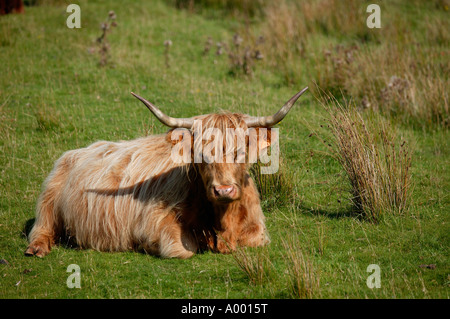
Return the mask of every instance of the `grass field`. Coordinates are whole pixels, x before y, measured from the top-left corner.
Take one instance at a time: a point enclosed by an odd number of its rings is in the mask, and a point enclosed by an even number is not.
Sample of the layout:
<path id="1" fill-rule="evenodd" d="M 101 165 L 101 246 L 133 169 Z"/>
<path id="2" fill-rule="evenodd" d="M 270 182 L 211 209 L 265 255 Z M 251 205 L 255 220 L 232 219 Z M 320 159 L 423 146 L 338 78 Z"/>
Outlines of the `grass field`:
<path id="1" fill-rule="evenodd" d="M 141 1 L 80 1 L 82 29 L 69 29 L 66 25 L 68 1 L 53 1 L 26 8 L 25 14 L 0 16 L 0 291 L 0 298 L 448 298 L 450 293 L 449 226 L 450 148 L 448 98 L 449 74 L 448 1 L 391 1 L 382 3 L 382 29 L 368 29 L 365 25 L 367 1 L 350 1 L 346 8 L 337 1 L 307 1 L 301 6 L 287 0 L 277 7 L 267 1 L 217 1 Z M 84 147 L 98 140 L 125 140 L 167 131 L 130 92 L 135 92 L 147 98 L 171 116 L 184 117 L 226 110 L 256 115 L 273 114 L 288 98 L 307 85 L 311 88 L 297 103 L 279 127 L 282 158 L 281 182 L 263 191 L 262 204 L 271 241 L 270 246 L 259 249 L 244 249 L 233 255 L 204 253 L 187 260 L 163 259 L 135 252 L 108 253 L 57 246 L 44 259 L 25 257 L 26 234 L 33 222 L 36 202 L 43 182 L 56 160 L 67 150 Z M 366 123 L 376 123 L 374 112 L 391 125 L 411 150 L 411 182 L 407 209 L 400 214 L 388 212 L 375 222 L 354 214 L 351 186 L 344 170 L 328 145 L 333 132 L 328 127 L 330 115 L 319 94 L 319 88 L 334 94 L 338 100 L 353 100 Z M 97 39 L 101 34 L 100 24 L 107 20 L 109 10 L 115 11 L 117 25 L 109 30 L 106 64 L 102 66 Z M 260 50 L 264 57 L 242 65 L 236 62 L 247 44 Z M 381 272 L 381 288 L 370 289 L 366 283 L 369 264 L 379 265 Z M 233 49 L 233 36 L 240 33 L 243 43 L 232 56 L 216 54 L 218 41 Z M 81 288 L 67 288 L 69 264 L 80 265 Z M 212 38 L 209 51 L 205 53 L 208 37 Z M 292 19 L 296 11 L 303 19 Z M 163 44 L 171 39 L 171 47 Z"/>

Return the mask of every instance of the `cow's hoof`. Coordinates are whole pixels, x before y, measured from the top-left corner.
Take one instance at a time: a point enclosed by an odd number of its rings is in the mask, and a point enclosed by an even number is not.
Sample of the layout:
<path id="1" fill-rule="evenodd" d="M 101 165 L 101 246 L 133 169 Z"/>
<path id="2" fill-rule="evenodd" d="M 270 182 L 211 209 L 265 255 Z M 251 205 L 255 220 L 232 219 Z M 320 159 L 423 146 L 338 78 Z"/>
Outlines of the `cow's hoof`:
<path id="1" fill-rule="evenodd" d="M 35 256 L 41 258 L 47 255 L 49 252 L 48 250 L 42 247 L 35 245 L 30 245 L 25 252 L 25 255 L 28 256 Z"/>

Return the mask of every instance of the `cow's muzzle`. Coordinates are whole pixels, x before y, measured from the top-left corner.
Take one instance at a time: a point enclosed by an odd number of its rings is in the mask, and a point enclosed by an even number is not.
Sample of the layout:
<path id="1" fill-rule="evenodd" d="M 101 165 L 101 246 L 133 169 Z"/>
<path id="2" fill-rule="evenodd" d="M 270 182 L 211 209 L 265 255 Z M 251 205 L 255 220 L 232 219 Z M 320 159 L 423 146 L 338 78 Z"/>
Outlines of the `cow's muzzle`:
<path id="1" fill-rule="evenodd" d="M 217 186 L 213 186 L 213 191 L 214 199 L 220 202 L 228 202 L 232 201 L 237 200 L 239 196 L 238 191 L 236 186 L 232 185 L 215 185 Z"/>

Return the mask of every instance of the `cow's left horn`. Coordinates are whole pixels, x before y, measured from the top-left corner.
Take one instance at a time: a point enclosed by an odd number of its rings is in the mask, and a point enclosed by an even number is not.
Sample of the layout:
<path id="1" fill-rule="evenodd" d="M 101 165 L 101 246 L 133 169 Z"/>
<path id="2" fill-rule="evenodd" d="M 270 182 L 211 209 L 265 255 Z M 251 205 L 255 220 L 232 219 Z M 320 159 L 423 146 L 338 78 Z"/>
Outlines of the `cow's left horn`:
<path id="1" fill-rule="evenodd" d="M 309 88 L 305 86 L 305 88 L 296 94 L 284 104 L 284 105 L 278 112 L 271 116 L 261 117 L 249 117 L 245 119 L 245 121 L 248 127 L 270 127 L 275 125 L 281 121 L 285 117 L 299 97 Z"/>
<path id="2" fill-rule="evenodd" d="M 165 114 L 155 106 L 151 103 L 142 97 L 132 92 L 131 93 L 131 94 L 145 104 L 147 107 L 156 117 L 161 123 L 172 128 L 184 128 L 191 129 L 192 126 L 194 122 L 194 118 L 174 118 L 169 116 Z"/>

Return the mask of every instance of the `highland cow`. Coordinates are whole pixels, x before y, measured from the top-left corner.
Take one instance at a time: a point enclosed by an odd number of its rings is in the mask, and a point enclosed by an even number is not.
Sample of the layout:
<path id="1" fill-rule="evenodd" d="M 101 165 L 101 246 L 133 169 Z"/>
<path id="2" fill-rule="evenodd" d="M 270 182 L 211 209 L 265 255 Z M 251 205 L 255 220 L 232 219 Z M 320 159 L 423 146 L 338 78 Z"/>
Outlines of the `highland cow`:
<path id="1" fill-rule="evenodd" d="M 89 248 L 101 251 L 119 251 L 136 250 L 163 257 L 190 258 L 194 253 L 209 250 L 226 254 L 240 246 L 262 246 L 269 242 L 263 214 L 257 189 L 249 173 L 250 162 L 208 161 L 173 161 L 173 147 L 180 142 L 179 137 L 188 137 L 183 141 L 193 141 L 193 148 L 208 141 L 194 139 L 195 123 L 201 123 L 202 132 L 212 128 L 224 132 L 228 129 L 268 129 L 264 139 L 256 142 L 264 148 L 270 146 L 270 128 L 282 120 L 305 89 L 293 96 L 274 116 L 256 117 L 233 113 L 210 114 L 187 118 L 172 118 L 162 112 L 155 106 L 143 98 L 135 94 L 161 122 L 171 128 L 166 134 L 149 136 L 130 141 L 113 142 L 101 141 L 84 148 L 66 152 L 57 162 L 45 182 L 37 204 L 36 219 L 29 236 L 29 245 L 25 252 L 26 255 L 42 257 L 49 253 L 53 245 L 67 238 L 81 248 Z M 229 150 L 225 150 L 220 156 L 230 155 Z M 245 143 L 249 143 L 250 137 L 246 135 Z"/>

